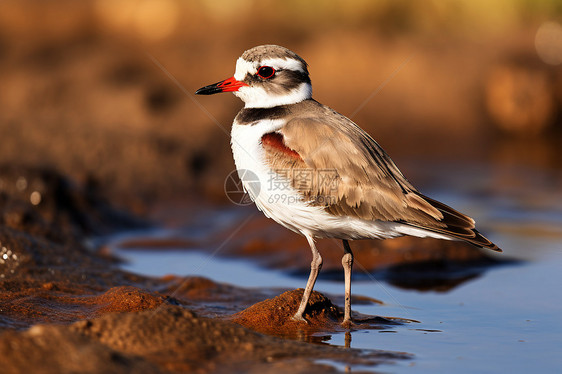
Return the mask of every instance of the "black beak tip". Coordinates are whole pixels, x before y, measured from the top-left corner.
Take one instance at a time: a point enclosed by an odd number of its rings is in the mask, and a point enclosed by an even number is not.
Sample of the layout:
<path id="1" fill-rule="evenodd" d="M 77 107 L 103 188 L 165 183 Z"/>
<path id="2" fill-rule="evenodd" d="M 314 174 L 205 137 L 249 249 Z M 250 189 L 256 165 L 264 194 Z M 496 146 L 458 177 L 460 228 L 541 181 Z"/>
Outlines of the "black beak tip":
<path id="1" fill-rule="evenodd" d="M 203 87 L 198 89 L 195 93 L 197 95 L 210 95 L 222 92 L 222 90 L 219 86 L 218 88 L 218 83 L 216 84 L 214 84 Z"/>

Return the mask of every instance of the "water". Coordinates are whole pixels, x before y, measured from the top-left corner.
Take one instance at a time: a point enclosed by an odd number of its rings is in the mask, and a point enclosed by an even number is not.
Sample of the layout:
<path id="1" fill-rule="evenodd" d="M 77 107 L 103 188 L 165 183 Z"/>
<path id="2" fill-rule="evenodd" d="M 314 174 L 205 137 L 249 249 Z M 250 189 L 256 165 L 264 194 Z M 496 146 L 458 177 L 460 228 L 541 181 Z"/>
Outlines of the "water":
<path id="1" fill-rule="evenodd" d="M 353 309 L 364 314 L 398 317 L 416 320 L 421 322 L 395 326 L 385 330 L 361 330 L 351 332 L 351 348 L 406 352 L 413 355 L 413 359 L 377 367 L 372 370 L 399 373 L 451 372 L 460 373 L 496 373 L 500 372 L 523 373 L 538 371 L 542 373 L 559 372 L 562 367 L 562 194 L 560 173 L 551 171 L 535 172 L 535 178 L 519 180 L 517 186 L 499 184 L 474 197 L 475 183 L 482 185 L 486 180 L 482 175 L 482 168 L 468 173 L 465 168 L 463 175 L 455 179 L 455 186 L 447 186 L 445 181 L 451 179 L 451 174 L 440 183 L 437 176 L 438 188 L 423 189 L 431 196 L 443 200 L 477 218 L 480 225 L 490 238 L 504 249 L 504 256 L 522 260 L 522 262 L 490 269 L 481 275 L 446 292 L 423 292 L 398 288 L 370 277 L 356 277 L 352 284 L 354 293 L 384 300 L 384 305 L 353 305 Z M 208 276 L 217 281 L 248 287 L 277 287 L 289 289 L 303 287 L 306 279 L 292 277 L 282 271 L 261 268 L 249 260 L 226 258 L 196 250 L 151 251 L 134 249 L 119 252 L 131 262 L 123 266 L 128 270 L 140 273 L 159 276 L 167 274 Z M 321 292 L 342 295 L 343 283 L 320 278 L 315 289 Z M 327 343 L 340 346 L 345 344 L 345 334 L 333 334 Z M 224 220 L 225 211 L 216 211 L 217 216 Z M 351 370 L 371 370 L 364 367 L 351 368 Z M 480 182 L 470 177 L 476 174 L 480 176 Z M 495 171 L 491 169 L 483 172 L 492 175 Z M 455 191 L 454 195 L 444 191 Z"/>

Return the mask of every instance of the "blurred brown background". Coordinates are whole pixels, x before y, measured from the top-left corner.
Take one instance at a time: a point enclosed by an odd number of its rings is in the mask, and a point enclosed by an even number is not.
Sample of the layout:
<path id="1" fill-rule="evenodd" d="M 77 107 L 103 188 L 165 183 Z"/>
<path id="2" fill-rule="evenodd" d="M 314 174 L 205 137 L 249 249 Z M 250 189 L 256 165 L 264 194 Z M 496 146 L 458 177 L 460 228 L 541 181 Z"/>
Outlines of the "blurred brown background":
<path id="1" fill-rule="evenodd" d="M 56 1 L 3 0 L 0 5 L 0 163 L 52 167 L 79 181 L 95 181 L 116 201 L 129 206 L 202 192 L 210 198 L 225 199 L 222 189 L 225 177 L 234 168 L 229 143 L 230 123 L 242 104 L 235 96 L 193 97 L 196 88 L 233 76 L 235 60 L 244 50 L 260 44 L 280 44 L 298 53 L 309 62 L 315 98 L 348 116 L 373 135 L 409 175 L 407 160 L 477 161 L 559 168 L 561 158 L 559 149 L 562 96 L 562 3 L 556 0 L 440 1 L 295 1 L 63 0 Z M 211 113 L 212 119 L 197 103 Z"/>

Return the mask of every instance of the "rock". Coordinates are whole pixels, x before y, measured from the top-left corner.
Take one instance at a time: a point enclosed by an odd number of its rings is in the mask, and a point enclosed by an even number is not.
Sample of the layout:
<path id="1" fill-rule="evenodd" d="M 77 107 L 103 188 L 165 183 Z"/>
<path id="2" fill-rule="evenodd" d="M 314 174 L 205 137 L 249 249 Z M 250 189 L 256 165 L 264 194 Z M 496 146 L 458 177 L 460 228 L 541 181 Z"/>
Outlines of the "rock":
<path id="1" fill-rule="evenodd" d="M 103 197 L 92 179 L 80 185 L 51 168 L 39 167 L 26 167 L 7 165 L 0 165 L 0 225 L 16 229 L 36 236 L 40 236 L 59 244 L 66 243 L 80 244 L 84 236 L 101 235 L 120 230 L 147 227 L 147 222 L 133 216 L 115 208 Z"/>
<path id="2" fill-rule="evenodd" d="M 313 291 L 312 293 L 304 316 L 308 323 L 293 321 L 292 317 L 298 309 L 304 290 L 299 288 L 298 290 L 288 291 L 276 297 L 259 302 L 240 312 L 232 316 L 232 321 L 256 331 L 273 334 L 289 334 L 294 331 L 302 329 L 317 330 L 338 330 L 343 315 L 339 309 L 327 298 L 319 292 Z"/>

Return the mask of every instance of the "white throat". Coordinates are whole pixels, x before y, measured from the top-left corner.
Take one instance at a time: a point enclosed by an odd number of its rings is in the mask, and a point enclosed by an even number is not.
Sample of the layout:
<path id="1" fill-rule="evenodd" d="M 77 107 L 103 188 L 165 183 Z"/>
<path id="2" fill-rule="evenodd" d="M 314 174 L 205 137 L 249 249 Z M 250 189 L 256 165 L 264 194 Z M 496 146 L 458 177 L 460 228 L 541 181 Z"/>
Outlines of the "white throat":
<path id="1" fill-rule="evenodd" d="M 266 92 L 263 88 L 246 86 L 242 87 L 237 91 L 233 93 L 245 103 L 245 108 L 269 108 L 281 105 L 285 105 L 294 104 L 310 98 L 312 97 L 312 86 L 308 83 L 301 83 L 298 87 L 283 95 L 276 95 Z"/>

